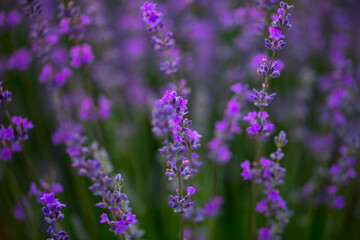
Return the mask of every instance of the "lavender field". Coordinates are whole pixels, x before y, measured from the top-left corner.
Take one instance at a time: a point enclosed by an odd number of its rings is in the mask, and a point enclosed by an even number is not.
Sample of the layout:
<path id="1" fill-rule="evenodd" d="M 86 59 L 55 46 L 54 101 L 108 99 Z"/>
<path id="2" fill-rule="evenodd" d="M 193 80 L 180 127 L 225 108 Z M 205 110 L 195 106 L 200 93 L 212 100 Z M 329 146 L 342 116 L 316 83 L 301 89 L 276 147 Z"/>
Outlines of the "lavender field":
<path id="1" fill-rule="evenodd" d="M 164 0 L 156 2 L 136 0 L 0 0 L 0 240 L 65 240 L 69 239 L 90 240 L 118 239 L 123 240 L 319 240 L 360 240 L 360 152 L 360 0 L 290 0 L 286 2 L 275 0 Z"/>

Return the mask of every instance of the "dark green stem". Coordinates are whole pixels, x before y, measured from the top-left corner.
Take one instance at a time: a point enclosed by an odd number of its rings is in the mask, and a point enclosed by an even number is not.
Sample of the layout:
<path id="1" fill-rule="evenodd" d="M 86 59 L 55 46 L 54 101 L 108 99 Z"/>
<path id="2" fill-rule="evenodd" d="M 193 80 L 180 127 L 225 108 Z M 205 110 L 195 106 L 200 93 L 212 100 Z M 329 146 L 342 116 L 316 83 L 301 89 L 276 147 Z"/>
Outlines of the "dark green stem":
<path id="1" fill-rule="evenodd" d="M 32 218 L 29 217 L 29 211 L 30 209 L 26 206 L 24 204 L 22 200 L 20 188 L 15 176 L 13 172 L 10 168 L 7 162 L 4 162 L 5 167 L 6 171 L 6 176 L 8 177 L 8 181 L 10 184 L 10 188 L 14 199 L 17 199 L 23 209 L 25 213 L 26 220 L 27 226 L 29 229 L 34 240 L 35 239 L 39 239 L 35 225 Z"/>
<path id="2" fill-rule="evenodd" d="M 184 238 L 184 226 L 183 215 L 184 214 L 180 213 L 180 240 L 183 240 Z"/>
<path id="3" fill-rule="evenodd" d="M 31 173 L 37 185 L 41 188 L 42 188 L 41 182 L 40 179 L 37 174 L 34 168 L 28 155 L 25 147 L 23 143 L 24 142 L 20 142 L 21 148 L 21 150 L 27 165 L 30 170 Z"/>
<path id="4" fill-rule="evenodd" d="M 184 238 L 184 224 L 183 215 L 184 214 L 180 213 L 180 240 L 183 240 Z M 182 183 L 181 179 L 180 174 L 178 174 L 178 178 L 179 190 L 179 197 L 181 200 L 182 196 Z"/>

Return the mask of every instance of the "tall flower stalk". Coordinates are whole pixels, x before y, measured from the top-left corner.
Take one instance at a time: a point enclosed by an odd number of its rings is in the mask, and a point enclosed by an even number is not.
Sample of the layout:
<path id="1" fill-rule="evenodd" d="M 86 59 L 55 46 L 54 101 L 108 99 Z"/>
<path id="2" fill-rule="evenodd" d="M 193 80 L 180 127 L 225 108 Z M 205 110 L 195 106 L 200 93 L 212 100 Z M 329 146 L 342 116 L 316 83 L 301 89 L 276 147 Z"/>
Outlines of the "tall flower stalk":
<path id="1" fill-rule="evenodd" d="M 157 12 L 155 3 L 151 2 L 145 2 L 141 8 L 143 17 L 147 30 L 153 33 L 152 40 L 155 51 L 164 52 L 166 56 L 166 60 L 160 64 L 160 68 L 166 75 L 170 75 L 176 87 L 176 91 L 172 90 L 167 90 L 163 97 L 155 102 L 155 107 L 153 111 L 153 118 L 152 122 L 154 135 L 165 138 L 163 142 L 163 146 L 160 150 L 168 159 L 167 164 L 166 175 L 170 181 L 176 180 L 178 184 L 176 191 L 176 195 L 169 195 L 170 200 L 169 204 L 180 217 L 180 240 L 184 239 L 184 213 L 188 212 L 190 208 L 195 203 L 191 200 L 191 196 L 195 194 L 195 188 L 192 186 L 187 187 L 186 195 L 183 194 L 184 185 L 184 181 L 190 179 L 190 185 L 193 184 L 191 179 L 198 171 L 202 164 L 198 160 L 198 155 L 193 150 L 199 149 L 201 135 L 196 131 L 191 129 L 192 121 L 185 117 L 188 109 L 187 106 L 188 100 L 183 97 L 186 92 L 185 85 L 185 81 L 177 82 L 175 74 L 178 70 L 179 58 L 173 55 L 170 49 L 174 46 L 175 42 L 172 32 L 167 32 L 164 36 L 161 32 L 164 25 L 162 13 Z"/>
<path id="2" fill-rule="evenodd" d="M 257 70 L 258 74 L 264 78 L 260 92 L 254 88 L 250 98 L 259 109 L 258 111 L 249 112 L 243 119 L 249 122 L 250 125 L 247 130 L 248 135 L 256 140 L 254 159 L 252 164 L 247 160 L 240 165 L 243 170 L 242 175 L 245 180 L 251 180 L 253 183 L 253 204 L 257 199 L 257 184 L 263 183 L 265 188 L 263 192 L 266 197 L 256 204 L 256 211 L 264 214 L 268 218 L 267 225 L 258 231 L 258 240 L 274 239 L 278 239 L 292 212 L 287 209 L 286 203 L 279 194 L 279 190 L 275 187 L 283 183 L 282 179 L 285 174 L 285 169 L 280 167 L 280 161 L 283 157 L 282 148 L 287 142 L 285 132 L 281 131 L 279 136 L 275 138 L 275 143 L 277 147 L 277 151 L 270 155 L 272 160 L 264 158 L 260 158 L 261 141 L 273 133 L 275 126 L 269 121 L 269 115 L 265 110 L 269 105 L 276 95 L 276 93 L 268 93 L 269 86 L 271 80 L 280 76 L 280 70 L 278 66 L 278 61 L 275 60 L 276 52 L 282 50 L 286 45 L 284 33 L 293 27 L 290 23 L 291 14 L 286 12 L 293 9 L 294 5 L 289 5 L 284 2 L 280 2 L 280 7 L 277 12 L 278 16 L 274 19 L 269 29 L 269 39 L 265 38 L 265 45 L 272 52 L 270 60 L 264 58 L 260 66 Z M 255 234 L 256 222 L 256 214 L 252 214 L 252 233 Z"/>

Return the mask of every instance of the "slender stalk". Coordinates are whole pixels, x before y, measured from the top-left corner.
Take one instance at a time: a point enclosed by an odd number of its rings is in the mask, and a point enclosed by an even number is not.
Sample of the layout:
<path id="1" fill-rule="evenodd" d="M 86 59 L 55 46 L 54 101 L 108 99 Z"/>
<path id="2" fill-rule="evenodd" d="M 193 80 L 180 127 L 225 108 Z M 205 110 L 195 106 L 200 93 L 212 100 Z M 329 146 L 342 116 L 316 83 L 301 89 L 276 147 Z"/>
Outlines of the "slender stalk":
<path id="1" fill-rule="evenodd" d="M 96 104 L 96 101 L 95 94 L 93 90 L 91 79 L 90 75 L 88 71 L 88 66 L 87 68 L 86 66 L 82 68 L 85 76 L 86 86 L 88 92 L 93 100 L 94 104 Z M 105 145 L 104 138 L 104 134 L 101 127 L 99 120 L 96 117 L 95 122 L 95 126 L 97 135 L 100 141 L 101 145 Z"/>
<path id="2" fill-rule="evenodd" d="M 258 184 L 254 183 L 252 185 L 252 211 L 253 209 L 251 216 L 252 214 L 251 223 L 251 239 L 256 239 L 256 231 L 257 221 L 257 217 L 255 209 L 257 198 L 257 185 Z"/>
<path id="3" fill-rule="evenodd" d="M 19 185 L 13 172 L 10 168 L 7 162 L 4 162 L 5 167 L 6 171 L 6 175 L 10 184 L 10 188 L 14 199 L 17 199 L 21 205 L 25 213 L 26 220 L 27 226 L 31 233 L 33 239 L 39 239 L 33 219 L 29 217 L 29 208 L 25 206 L 23 202 L 21 197 L 21 193 Z"/>
<path id="4" fill-rule="evenodd" d="M 259 133 L 256 137 L 255 150 L 253 164 L 255 167 L 258 163 L 260 158 L 261 146 L 260 135 Z M 273 51 L 272 54 L 271 60 L 268 69 L 268 71 L 263 84 L 263 92 L 267 90 L 269 86 L 268 82 L 269 80 L 270 71 L 272 67 L 275 58 L 276 52 L 277 51 Z M 252 238 L 256 240 L 256 226 L 257 224 L 256 213 L 254 210 L 252 213 L 251 230 L 252 228 Z M 253 192 L 252 197 L 252 208 L 255 209 L 257 198 L 257 184 L 253 182 L 252 189 Z M 260 113 L 259 122 L 261 125 L 262 121 L 263 114 L 264 108 L 260 107 Z"/>
<path id="5" fill-rule="evenodd" d="M 183 215 L 184 214 L 180 213 L 180 240 L 183 240 L 184 238 L 184 226 Z"/>
<path id="6" fill-rule="evenodd" d="M 30 158 L 27 153 L 26 149 L 23 143 L 24 142 L 20 142 L 21 148 L 21 150 L 23 154 L 25 161 L 27 165 L 30 170 L 31 174 L 35 181 L 37 185 L 41 188 L 42 188 L 41 182 L 40 179 L 37 174 L 31 162 Z"/>
<path id="7" fill-rule="evenodd" d="M 333 220 L 335 212 L 335 210 L 331 209 L 329 211 L 328 209 L 326 220 L 325 218 L 324 230 L 322 239 L 330 239 L 331 234 L 333 233 L 333 228 L 332 230 L 333 224 Z"/>
<path id="8" fill-rule="evenodd" d="M 184 214 L 180 213 L 180 240 L 183 240 L 184 238 L 184 224 L 183 215 Z M 180 174 L 178 174 L 178 178 L 179 190 L 179 196 L 181 199 L 182 195 L 182 183 L 181 179 Z"/>

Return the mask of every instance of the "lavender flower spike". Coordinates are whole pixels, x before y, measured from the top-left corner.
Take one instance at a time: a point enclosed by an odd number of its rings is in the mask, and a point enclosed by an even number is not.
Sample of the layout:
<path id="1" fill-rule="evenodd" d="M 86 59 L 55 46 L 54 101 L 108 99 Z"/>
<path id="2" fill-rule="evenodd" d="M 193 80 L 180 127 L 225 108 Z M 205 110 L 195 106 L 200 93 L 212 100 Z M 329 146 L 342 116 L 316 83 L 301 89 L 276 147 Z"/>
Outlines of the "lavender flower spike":
<path id="1" fill-rule="evenodd" d="M 69 238 L 68 234 L 64 231 L 55 229 L 52 225 L 59 221 L 63 220 L 64 216 L 61 211 L 61 208 L 66 206 L 65 204 L 61 204 L 58 199 L 55 198 L 55 196 L 54 192 L 49 192 L 51 193 L 46 193 L 41 196 L 39 200 L 42 205 L 45 205 L 42 209 L 43 212 L 45 217 L 45 221 L 50 225 L 47 230 L 47 231 L 51 236 L 53 240 L 68 240 Z"/>

